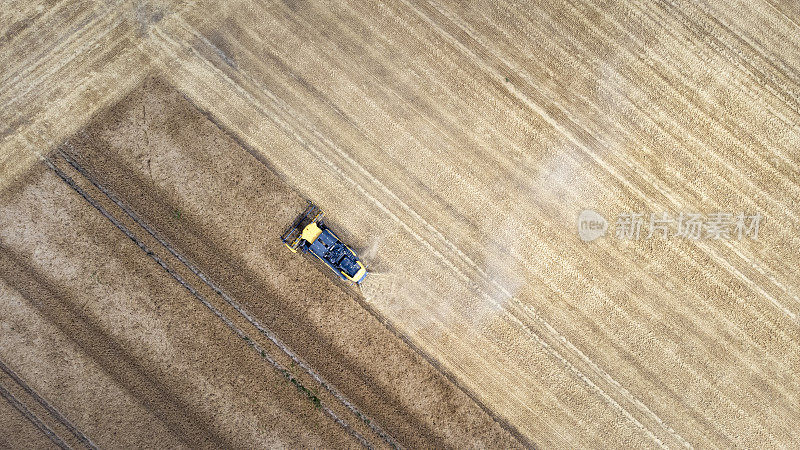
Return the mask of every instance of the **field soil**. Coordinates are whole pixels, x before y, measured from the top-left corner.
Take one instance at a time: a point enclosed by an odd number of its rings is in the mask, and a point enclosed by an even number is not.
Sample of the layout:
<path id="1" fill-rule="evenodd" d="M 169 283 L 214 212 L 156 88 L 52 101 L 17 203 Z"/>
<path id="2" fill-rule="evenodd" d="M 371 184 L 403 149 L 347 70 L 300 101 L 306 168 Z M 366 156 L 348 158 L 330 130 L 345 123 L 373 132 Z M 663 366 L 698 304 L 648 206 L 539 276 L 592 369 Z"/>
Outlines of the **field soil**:
<path id="1" fill-rule="evenodd" d="M 240 447 L 308 442 L 312 445 L 348 445 L 350 438 L 284 382 L 283 377 L 268 365 L 155 262 L 42 163 L 17 186 L 2 193 L 2 215 L 8 219 L 2 226 L 2 320 L 3 338 L 0 359 L 42 397 L 50 402 L 100 447 Z M 3 433 L 12 438 L 16 431 L 7 428 Z"/>
<path id="2" fill-rule="evenodd" d="M 7 449 L 11 449 L 27 447 L 32 448 L 43 449 L 58 448 L 41 430 L 9 402 L 3 400 L 0 404 L 0 427 L 4 430 L 9 430 L 0 435 L 0 448 Z"/>
<path id="3" fill-rule="evenodd" d="M 326 267 L 306 256 L 289 252 L 278 239 L 283 230 L 304 208 L 306 200 L 162 80 L 151 79 L 77 133 L 0 197 L 0 242 L 3 291 L 0 359 L 98 446 L 241 447 L 280 446 L 345 447 L 368 443 L 375 446 L 446 447 L 518 445 L 514 437 L 483 408 L 367 310 L 358 289 L 328 275 Z M 11 442 L 27 442 L 31 423 L 7 435 Z M 19 416 L 3 411 L 3 417 L 19 422 Z"/>
<path id="4" fill-rule="evenodd" d="M 33 291 L 81 308 L 106 333 L 143 333 L 151 327 L 124 322 L 144 299 L 191 294 L 199 315 L 163 319 L 189 337 L 188 323 L 208 314 L 237 339 L 296 392 L 298 405 L 313 406 L 299 423 L 335 423 L 339 434 L 305 430 L 309 442 L 331 445 L 362 442 L 511 444 L 495 423 L 525 446 L 565 448 L 795 448 L 800 442 L 800 108 L 800 13 L 795 2 L 772 0 L 556 0 L 547 2 L 420 0 L 314 2 L 229 0 L 12 0 L 0 16 L 0 186 L 5 187 L 0 225 L 3 267 L 23 267 L 3 277 L 3 327 L 2 359 L 45 396 L 88 406 L 69 420 L 91 422 L 93 410 L 127 408 L 131 418 L 161 417 L 164 429 L 129 431 L 143 442 L 165 436 L 192 442 L 231 438 L 230 422 L 194 436 L 190 424 L 118 387 L 132 383 L 157 392 L 164 381 L 143 369 L 108 365 L 109 339 L 89 339 L 67 327 L 84 319 L 55 324 L 43 314 L 56 311 Z M 303 198 L 315 200 L 341 238 L 361 254 L 371 271 L 358 293 L 302 257 L 282 253 L 273 238 L 303 206 Z M 763 219 L 758 239 L 692 239 L 676 236 L 647 238 L 649 219 L 662 214 L 759 214 Z M 109 111 L 152 74 L 162 79 L 199 112 L 165 107 L 156 82 Z M 587 243 L 577 233 L 576 219 L 589 208 L 609 221 L 607 235 Z M 370 329 L 378 321 L 418 353 L 385 357 L 386 341 Z M 642 239 L 618 238 L 617 219 L 626 213 L 643 214 Z M 63 378 L 96 372 L 92 396 L 68 390 Z M 117 237 L 89 259 L 59 260 L 104 236 Z M 70 348 L 93 348 L 93 357 L 68 357 L 54 367 L 50 357 Z M 467 401 L 436 373 L 403 369 L 424 360 L 462 390 Z M 153 287 L 121 289 L 153 265 Z M 197 412 L 203 408 L 182 396 L 188 381 L 163 387 Z M 76 189 L 82 189 L 119 223 L 92 212 Z M 274 194 L 266 173 L 273 173 L 287 190 Z M 148 258 L 118 260 L 116 246 Z M 222 377 L 235 377 L 237 368 L 205 369 Z M 160 377 L 172 373 L 162 360 L 151 365 Z M 209 120 L 225 131 L 206 136 Z M 209 394 L 205 402 L 221 402 L 228 395 Z M 227 352 L 232 342 L 208 338 Z M 297 438 L 294 428 L 274 442 Z M 97 426 L 86 434 L 108 439 Z M 325 279 L 327 296 L 313 292 Z M 205 359 L 179 346 L 178 354 Z M 359 306 L 337 311 L 336 302 Z M 46 157 L 58 169 L 40 167 Z"/>

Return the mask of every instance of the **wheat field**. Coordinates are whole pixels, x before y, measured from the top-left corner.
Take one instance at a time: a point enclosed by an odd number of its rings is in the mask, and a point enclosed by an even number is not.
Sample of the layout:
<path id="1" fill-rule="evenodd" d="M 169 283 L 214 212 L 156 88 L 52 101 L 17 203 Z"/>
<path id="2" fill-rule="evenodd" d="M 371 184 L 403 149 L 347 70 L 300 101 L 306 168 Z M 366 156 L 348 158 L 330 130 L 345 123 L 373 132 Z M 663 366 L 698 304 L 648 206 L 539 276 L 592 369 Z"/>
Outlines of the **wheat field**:
<path id="1" fill-rule="evenodd" d="M 263 2 L 206 0 L 175 2 L 155 1 L 6 2 L 0 17 L 0 174 L 3 187 L 15 182 L 65 139 L 155 73 L 247 147 L 298 192 L 321 206 L 346 241 L 360 252 L 371 270 L 358 295 L 375 311 L 526 445 L 543 448 L 736 447 L 780 448 L 800 445 L 800 277 L 797 270 L 800 259 L 800 8 L 790 1 L 569 1 L 516 3 L 507 1 Z M 744 213 L 764 217 L 757 238 L 727 239 L 646 238 L 624 239 L 614 233 L 615 219 L 625 212 L 681 214 Z M 587 243 L 578 236 L 576 218 L 586 208 L 599 212 L 610 224 L 607 235 Z"/>

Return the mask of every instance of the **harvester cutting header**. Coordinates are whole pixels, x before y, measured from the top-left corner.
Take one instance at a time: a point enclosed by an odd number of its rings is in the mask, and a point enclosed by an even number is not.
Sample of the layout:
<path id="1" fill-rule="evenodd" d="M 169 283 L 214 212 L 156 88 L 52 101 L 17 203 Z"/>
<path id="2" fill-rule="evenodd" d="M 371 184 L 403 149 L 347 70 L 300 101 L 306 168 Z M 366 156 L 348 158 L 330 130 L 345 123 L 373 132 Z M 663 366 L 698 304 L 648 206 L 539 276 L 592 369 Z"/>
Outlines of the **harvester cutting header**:
<path id="1" fill-rule="evenodd" d="M 299 249 L 312 254 L 322 261 L 344 280 L 359 283 L 365 278 L 367 273 L 366 269 L 357 256 L 350 248 L 340 241 L 336 235 L 324 224 L 322 219 L 323 213 L 319 208 L 309 201 L 306 209 L 294 222 L 280 238 L 291 251 L 295 252 Z"/>

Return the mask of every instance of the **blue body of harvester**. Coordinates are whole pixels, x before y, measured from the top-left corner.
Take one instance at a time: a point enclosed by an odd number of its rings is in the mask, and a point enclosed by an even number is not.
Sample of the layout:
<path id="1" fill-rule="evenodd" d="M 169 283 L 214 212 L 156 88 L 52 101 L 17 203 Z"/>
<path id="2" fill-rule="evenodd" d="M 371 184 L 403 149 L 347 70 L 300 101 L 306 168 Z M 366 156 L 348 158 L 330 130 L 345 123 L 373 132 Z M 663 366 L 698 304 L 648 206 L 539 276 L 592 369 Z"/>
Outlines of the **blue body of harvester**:
<path id="1" fill-rule="evenodd" d="M 289 249 L 295 252 L 299 249 L 312 254 L 322 261 L 344 280 L 359 283 L 365 278 L 367 273 L 366 269 L 357 256 L 350 248 L 340 241 L 336 235 L 322 222 L 322 211 L 309 202 L 309 206 L 304 213 L 300 215 L 282 237 L 283 241 Z"/>

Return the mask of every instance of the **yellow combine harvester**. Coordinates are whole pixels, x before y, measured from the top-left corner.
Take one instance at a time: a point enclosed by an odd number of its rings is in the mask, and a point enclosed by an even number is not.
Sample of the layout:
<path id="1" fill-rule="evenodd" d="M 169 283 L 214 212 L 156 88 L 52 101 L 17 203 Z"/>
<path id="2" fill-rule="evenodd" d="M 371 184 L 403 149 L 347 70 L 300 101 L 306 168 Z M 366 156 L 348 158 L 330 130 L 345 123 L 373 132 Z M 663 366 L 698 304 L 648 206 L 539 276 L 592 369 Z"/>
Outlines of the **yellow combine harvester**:
<path id="1" fill-rule="evenodd" d="M 294 222 L 281 237 L 285 245 L 294 253 L 299 249 L 312 254 L 322 261 L 344 280 L 361 283 L 366 276 L 367 270 L 358 258 L 354 251 L 340 241 L 337 236 L 322 222 L 323 212 L 310 201 L 306 209 Z"/>

